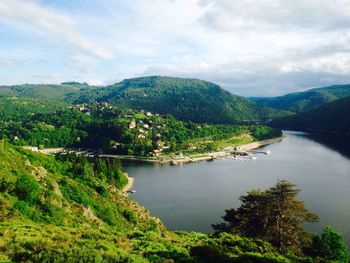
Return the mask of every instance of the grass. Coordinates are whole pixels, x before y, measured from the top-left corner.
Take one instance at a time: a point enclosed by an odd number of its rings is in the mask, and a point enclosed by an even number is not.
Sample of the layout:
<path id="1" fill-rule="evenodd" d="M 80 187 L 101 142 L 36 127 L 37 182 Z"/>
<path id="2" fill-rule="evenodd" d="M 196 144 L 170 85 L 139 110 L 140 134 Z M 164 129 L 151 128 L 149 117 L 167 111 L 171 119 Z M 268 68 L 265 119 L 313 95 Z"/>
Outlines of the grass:
<path id="1" fill-rule="evenodd" d="M 216 146 L 220 148 L 229 147 L 227 146 L 232 146 L 234 147 L 250 143 L 255 141 L 255 139 L 249 134 L 243 134 L 245 135 L 236 136 L 228 139 L 217 141 L 215 143 Z"/>

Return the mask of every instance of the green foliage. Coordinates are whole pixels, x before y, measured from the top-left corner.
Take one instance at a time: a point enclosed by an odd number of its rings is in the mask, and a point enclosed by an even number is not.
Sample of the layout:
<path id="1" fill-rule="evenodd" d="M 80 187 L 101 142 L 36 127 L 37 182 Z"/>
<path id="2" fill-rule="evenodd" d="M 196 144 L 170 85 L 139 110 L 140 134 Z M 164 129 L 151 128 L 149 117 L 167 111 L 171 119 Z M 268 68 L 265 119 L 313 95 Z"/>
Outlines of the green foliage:
<path id="1" fill-rule="evenodd" d="M 85 183 L 96 190 L 99 194 L 106 196 L 108 195 L 108 190 L 100 183 L 107 183 L 115 186 L 119 189 L 121 189 L 128 183 L 128 179 L 126 174 L 122 172 L 121 168 L 121 164 L 120 160 L 112 159 L 92 158 L 88 158 L 83 155 L 72 154 L 64 154 L 56 155 L 56 159 L 65 164 L 64 168 L 66 173 L 73 178 L 76 178 Z"/>
<path id="2" fill-rule="evenodd" d="M 125 210 L 123 214 L 126 219 L 131 223 L 133 224 L 137 224 L 138 223 L 138 219 L 137 216 L 134 211 L 130 210 Z"/>
<path id="3" fill-rule="evenodd" d="M 254 126 L 252 129 L 252 133 L 253 137 L 257 140 L 262 140 L 271 138 L 278 137 L 282 136 L 282 132 L 279 130 L 275 129 L 271 129 L 271 128 L 267 126 L 263 126 L 259 125 L 261 126 Z"/>
<path id="4" fill-rule="evenodd" d="M 192 232 L 170 232 L 165 229 L 161 222 L 151 217 L 147 211 L 118 190 L 115 186 L 111 186 L 109 182 L 117 179 L 121 171 L 120 163 L 116 161 L 86 158 L 82 156 L 68 155 L 55 157 L 27 151 L 0 141 L 0 174 L 11 175 L 16 179 L 7 181 L 4 191 L 0 191 L 0 260 L 19 262 L 194 262 L 312 262 L 310 258 L 295 255 L 291 252 L 283 254 L 269 243 L 258 239 L 223 233 L 214 236 Z M 293 202 L 286 197 L 295 196 L 295 191 L 278 191 L 283 188 L 277 186 L 266 191 L 273 196 L 279 196 L 279 200 L 288 199 L 288 205 L 298 206 L 298 202 Z M 329 238 L 323 238 L 325 244 L 340 241 L 332 232 Z M 329 252 L 330 248 L 328 244 L 322 248 Z M 330 249 L 339 249 L 343 246 L 334 246 Z M 322 256 L 316 259 L 322 261 Z M 102 195 L 107 190 L 108 194 Z M 272 224 L 268 229 L 273 229 Z"/>
<path id="5" fill-rule="evenodd" d="M 251 100 L 262 105 L 268 106 L 274 108 L 285 110 L 298 113 L 308 111 L 316 108 L 339 99 L 344 98 L 350 95 L 350 85 L 335 85 L 333 86 L 311 89 L 307 91 L 303 92 L 291 93 L 283 96 L 267 98 L 261 97 L 251 98 Z"/>
<path id="6" fill-rule="evenodd" d="M 167 147 L 171 152 L 182 151 L 192 148 L 191 152 L 205 152 L 217 150 L 218 146 L 213 142 L 238 137 L 238 144 L 240 141 L 239 136 L 243 134 L 251 134 L 256 140 L 279 136 L 278 131 L 262 125 L 206 124 L 196 124 L 192 122 L 185 122 L 175 119 L 172 115 L 160 116 L 155 114 L 147 115 L 141 112 L 117 108 L 105 103 L 65 107 L 58 110 L 54 114 L 37 112 L 27 116 L 25 115 L 19 121 L 13 121 L 10 114 L 0 127 L 0 135 L 16 145 L 26 145 L 39 146 L 39 149 L 50 147 L 83 147 L 93 149 L 102 149 L 106 152 L 142 156 L 149 156 L 153 150 Z M 129 125 L 134 122 L 136 127 L 130 129 Z M 16 107 L 17 103 L 8 105 L 9 108 Z M 90 172 L 86 170 L 87 177 Z M 78 110 L 84 108 L 83 112 Z"/>
<path id="7" fill-rule="evenodd" d="M 38 183 L 33 176 L 27 175 L 19 175 L 15 185 L 14 194 L 20 199 L 27 202 L 27 203 L 32 204 L 36 202 L 41 192 L 40 187 Z"/>
<path id="8" fill-rule="evenodd" d="M 253 190 L 240 197 L 242 204 L 238 209 L 228 209 L 223 217 L 226 222 L 221 224 L 213 225 L 214 229 L 218 232 L 226 232 L 238 234 L 249 237 L 260 238 L 271 243 L 281 251 L 292 251 L 297 253 L 301 253 L 302 248 L 308 246 L 311 242 L 309 233 L 304 228 L 304 222 L 317 222 L 317 216 L 308 211 L 302 202 L 296 199 L 299 190 L 295 188 L 295 185 L 286 181 L 279 181 L 276 185 L 264 191 L 258 190 Z"/>
<path id="9" fill-rule="evenodd" d="M 270 119 L 272 117 L 281 116 L 285 114 L 273 109 L 250 102 L 244 98 L 230 93 L 224 90 L 217 85 L 209 82 L 195 79 L 187 79 L 167 77 L 151 76 L 153 77 L 144 77 L 125 80 L 112 86 L 101 88 L 98 94 L 95 91 L 83 93 L 75 102 L 87 102 L 98 101 L 103 102 L 107 101 L 115 105 L 123 105 L 130 108 L 137 109 L 142 109 L 163 114 L 171 114 L 175 117 L 182 120 L 203 123 L 230 123 Z"/>
<path id="10" fill-rule="evenodd" d="M 14 209 L 19 211 L 22 216 L 27 217 L 34 221 L 40 221 L 40 217 L 35 208 L 35 207 L 29 205 L 27 202 L 23 201 L 17 201 L 14 205 L 13 207 Z"/>
<path id="11" fill-rule="evenodd" d="M 307 131 L 326 132 L 339 133 L 343 134 L 350 135 L 350 97 L 346 97 L 348 98 L 341 99 L 325 105 L 310 111 L 301 113 L 291 117 L 279 119 L 277 119 L 270 124 L 274 126 L 282 128 L 303 130 Z"/>
<path id="12" fill-rule="evenodd" d="M 321 237 L 317 236 L 314 237 L 312 249 L 313 249 L 313 256 L 318 255 L 327 260 L 344 263 L 347 263 L 349 260 L 349 252 L 343 238 L 342 234 L 336 232 L 332 227 L 328 226 L 323 230 Z"/>

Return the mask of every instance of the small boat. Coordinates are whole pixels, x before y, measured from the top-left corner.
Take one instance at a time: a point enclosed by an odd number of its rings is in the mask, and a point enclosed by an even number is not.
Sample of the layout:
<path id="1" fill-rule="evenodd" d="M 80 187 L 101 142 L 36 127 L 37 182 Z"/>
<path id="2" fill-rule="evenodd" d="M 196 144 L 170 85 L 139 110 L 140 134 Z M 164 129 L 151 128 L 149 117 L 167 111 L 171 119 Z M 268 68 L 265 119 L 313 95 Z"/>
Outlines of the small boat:
<path id="1" fill-rule="evenodd" d="M 136 190 L 128 190 L 127 193 L 136 193 Z"/>

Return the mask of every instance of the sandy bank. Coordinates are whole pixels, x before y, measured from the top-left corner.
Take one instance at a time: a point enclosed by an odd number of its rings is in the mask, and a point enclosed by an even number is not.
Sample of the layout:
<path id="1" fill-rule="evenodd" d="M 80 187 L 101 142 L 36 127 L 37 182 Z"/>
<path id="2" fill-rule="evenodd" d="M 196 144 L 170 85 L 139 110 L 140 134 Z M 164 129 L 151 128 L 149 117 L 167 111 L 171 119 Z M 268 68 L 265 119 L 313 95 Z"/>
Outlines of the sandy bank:
<path id="1" fill-rule="evenodd" d="M 122 190 L 124 192 L 126 192 L 130 190 L 133 186 L 134 182 L 134 178 L 133 177 L 129 177 L 128 175 L 128 181 L 127 186 L 126 184 Z"/>
<path id="2" fill-rule="evenodd" d="M 274 138 L 260 141 L 254 142 L 248 144 L 240 145 L 239 148 L 244 151 L 248 151 L 259 148 L 260 147 L 271 144 L 281 141 L 286 136 L 281 136 L 283 137 Z"/>

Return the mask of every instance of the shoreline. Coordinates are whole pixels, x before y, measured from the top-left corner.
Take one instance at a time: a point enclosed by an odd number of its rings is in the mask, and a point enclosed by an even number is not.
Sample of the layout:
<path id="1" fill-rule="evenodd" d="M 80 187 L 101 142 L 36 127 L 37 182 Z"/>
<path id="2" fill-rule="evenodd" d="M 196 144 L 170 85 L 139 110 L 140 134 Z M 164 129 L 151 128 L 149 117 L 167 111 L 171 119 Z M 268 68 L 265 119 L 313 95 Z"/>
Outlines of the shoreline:
<path id="1" fill-rule="evenodd" d="M 134 181 L 134 177 L 131 177 L 127 176 L 128 180 L 128 181 L 127 185 L 124 186 L 122 190 L 122 192 L 127 192 L 133 187 Z"/>
<path id="2" fill-rule="evenodd" d="M 281 137 L 273 138 L 260 141 L 253 142 L 251 143 L 238 146 L 241 150 L 246 151 L 250 151 L 264 146 L 278 142 L 283 140 L 286 136 L 287 135 L 282 135 Z"/>
<path id="3" fill-rule="evenodd" d="M 218 158 L 226 157 L 232 155 L 233 151 L 226 151 L 222 150 L 222 151 L 204 153 L 202 154 L 197 154 L 200 156 L 196 157 L 185 156 L 181 158 L 164 157 L 163 159 L 152 159 L 139 157 L 120 155 L 113 155 L 103 154 L 97 156 L 107 158 L 117 158 L 115 159 L 134 161 L 148 163 L 164 164 L 168 164 L 175 165 L 183 163 L 195 163 L 203 161 L 209 161 L 214 160 Z M 249 143 L 236 146 L 240 151 L 248 152 L 252 150 L 281 141 L 287 136 L 285 135 L 280 136 L 282 137 L 278 137 Z"/>
<path id="4" fill-rule="evenodd" d="M 182 163 L 195 163 L 203 161 L 211 161 L 220 158 L 226 157 L 232 155 L 236 151 L 232 150 L 233 146 L 232 145 L 230 150 L 223 150 L 215 152 L 210 152 L 194 155 L 197 157 L 186 156 L 180 157 L 174 157 L 166 156 L 159 158 L 155 159 L 151 158 L 134 156 L 124 155 L 101 154 L 96 155 L 101 158 L 113 158 L 122 160 L 129 161 L 158 164 L 167 164 L 176 165 Z M 283 140 L 287 135 L 283 135 L 278 137 L 249 143 L 235 146 L 238 151 L 248 152 L 264 146 L 272 144 Z M 53 152 L 57 153 L 66 151 L 64 148 L 45 149 L 40 151 L 31 149 L 33 147 L 22 147 L 33 151 L 37 151 L 46 154 L 52 154 Z M 132 187 L 133 181 L 132 176 L 127 178 L 131 178 L 128 183 L 123 189 L 123 191 L 128 191 Z"/>

